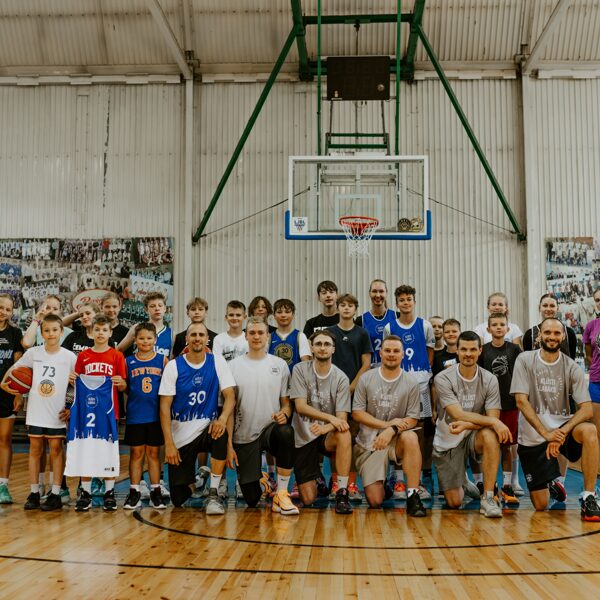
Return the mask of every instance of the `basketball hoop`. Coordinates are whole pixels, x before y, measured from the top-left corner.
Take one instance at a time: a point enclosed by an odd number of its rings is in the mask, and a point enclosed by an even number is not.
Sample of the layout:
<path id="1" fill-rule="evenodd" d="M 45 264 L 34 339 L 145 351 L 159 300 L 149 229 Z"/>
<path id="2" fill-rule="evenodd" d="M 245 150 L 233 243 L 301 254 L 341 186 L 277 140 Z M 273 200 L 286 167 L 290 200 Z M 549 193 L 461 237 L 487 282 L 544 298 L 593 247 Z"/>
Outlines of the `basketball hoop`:
<path id="1" fill-rule="evenodd" d="M 339 218 L 339 223 L 345 233 L 347 240 L 348 255 L 352 258 L 364 258 L 369 256 L 369 243 L 373 235 L 379 226 L 379 221 L 377 218 L 364 216 L 344 216 Z"/>

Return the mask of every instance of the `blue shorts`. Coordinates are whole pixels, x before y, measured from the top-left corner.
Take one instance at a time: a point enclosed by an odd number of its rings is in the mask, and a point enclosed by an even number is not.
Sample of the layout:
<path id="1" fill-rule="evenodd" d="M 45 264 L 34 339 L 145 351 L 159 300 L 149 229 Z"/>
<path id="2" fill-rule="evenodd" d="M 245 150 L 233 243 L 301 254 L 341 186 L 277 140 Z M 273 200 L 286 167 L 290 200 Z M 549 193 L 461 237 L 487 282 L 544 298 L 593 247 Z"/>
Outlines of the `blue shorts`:
<path id="1" fill-rule="evenodd" d="M 599 403 L 600 405 L 600 382 L 590 382 L 589 385 L 589 392 L 591 399 L 593 403 Z"/>

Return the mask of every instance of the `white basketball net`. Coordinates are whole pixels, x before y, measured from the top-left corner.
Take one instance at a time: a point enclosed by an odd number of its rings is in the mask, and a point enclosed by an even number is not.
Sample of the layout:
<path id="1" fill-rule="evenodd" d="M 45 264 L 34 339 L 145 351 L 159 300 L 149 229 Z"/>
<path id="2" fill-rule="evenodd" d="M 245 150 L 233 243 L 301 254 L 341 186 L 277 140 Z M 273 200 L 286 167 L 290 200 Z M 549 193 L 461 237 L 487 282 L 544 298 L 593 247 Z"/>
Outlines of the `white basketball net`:
<path id="1" fill-rule="evenodd" d="M 369 256 L 369 244 L 372 237 L 379 226 L 379 220 L 373 217 L 353 216 L 344 216 L 339 219 L 339 223 L 345 233 L 347 240 L 348 255 L 352 258 L 365 258 Z"/>

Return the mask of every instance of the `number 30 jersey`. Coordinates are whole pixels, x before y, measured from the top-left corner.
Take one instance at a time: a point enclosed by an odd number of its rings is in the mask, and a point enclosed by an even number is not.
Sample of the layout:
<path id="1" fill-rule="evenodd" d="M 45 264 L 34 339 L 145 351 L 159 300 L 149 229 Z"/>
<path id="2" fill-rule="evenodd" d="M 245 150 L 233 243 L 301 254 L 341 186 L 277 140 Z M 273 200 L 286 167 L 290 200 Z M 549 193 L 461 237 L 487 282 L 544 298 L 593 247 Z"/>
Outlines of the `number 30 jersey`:
<path id="1" fill-rule="evenodd" d="M 156 422 L 160 420 L 159 411 L 159 387 L 166 360 L 164 355 L 155 352 L 153 357 L 143 360 L 139 358 L 137 353 L 126 358 L 128 387 L 126 412 L 127 424 L 139 424 Z"/>

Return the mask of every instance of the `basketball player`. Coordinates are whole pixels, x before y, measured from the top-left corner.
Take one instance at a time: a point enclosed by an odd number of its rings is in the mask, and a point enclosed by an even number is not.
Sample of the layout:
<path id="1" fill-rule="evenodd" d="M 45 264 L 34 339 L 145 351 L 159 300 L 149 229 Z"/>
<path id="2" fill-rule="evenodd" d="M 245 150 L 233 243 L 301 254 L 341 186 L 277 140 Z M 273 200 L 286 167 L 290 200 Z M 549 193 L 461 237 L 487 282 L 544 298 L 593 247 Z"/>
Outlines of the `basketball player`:
<path id="1" fill-rule="evenodd" d="M 294 402 L 295 409 L 292 420 L 295 436 L 295 475 L 301 499 L 306 506 L 312 504 L 318 495 L 316 481 L 320 475 L 320 455 L 335 457 L 338 489 L 335 495 L 335 511 L 339 514 L 348 514 L 352 512 L 347 491 L 352 454 L 352 441 L 347 418 L 351 408 L 348 378 L 341 370 L 332 364 L 332 356 L 335 350 L 335 338 L 329 330 L 314 332 L 310 340 L 313 357 L 312 361 L 299 363 L 293 369 L 290 390 L 290 397 Z"/>
<path id="2" fill-rule="evenodd" d="M 62 510 L 62 503 L 60 493 L 61 488 L 60 484 L 53 485 L 43 504 L 40 503 L 41 496 L 39 480 L 40 458 L 48 442 L 53 470 L 53 482 L 60 482 L 63 476 L 64 457 L 63 452 L 63 441 L 66 436 L 65 424 L 59 416 L 65 405 L 65 400 L 70 374 L 75 369 L 76 355 L 61 347 L 60 342 L 63 326 L 61 318 L 51 314 L 42 320 L 41 331 L 45 345 L 30 348 L 12 368 L 23 367 L 31 368 L 33 372 L 31 388 L 28 395 L 26 422 L 30 446 L 29 459 L 30 493 L 24 507 L 26 511 L 41 508 L 45 511 Z"/>
<path id="3" fill-rule="evenodd" d="M 109 319 L 112 332 L 111 338 L 116 346 L 124 339 L 128 332 L 128 328 L 118 321 L 119 314 L 122 307 L 122 302 L 120 296 L 113 292 L 108 292 L 101 298 L 100 306 L 103 314 Z"/>
<path id="4" fill-rule="evenodd" d="M 439 316 L 432 316 L 428 319 L 432 326 L 434 334 L 435 342 L 434 352 L 444 349 L 443 328 L 444 319 Z"/>
<path id="5" fill-rule="evenodd" d="M 12 436 L 16 413 L 24 401 L 21 397 L 16 397 L 0 388 L 0 504 L 11 504 L 13 501 L 8 487 L 10 471 L 12 460 Z M 9 369 L 23 355 L 21 341 L 23 336 L 21 330 L 11 325 L 11 320 L 14 310 L 14 302 L 10 294 L 0 294 L 0 380 L 2 380 Z"/>
<path id="6" fill-rule="evenodd" d="M 61 299 L 55 295 L 48 295 L 43 300 L 38 311 L 33 318 L 31 323 L 23 335 L 22 342 L 22 347 L 26 350 L 35 345 L 42 345 L 44 342 L 39 329 L 41 322 L 46 315 L 51 314 L 56 314 L 62 318 L 62 314 Z M 65 326 L 62 333 L 61 343 L 73 330 Z"/>
<path id="7" fill-rule="evenodd" d="M 386 325 L 392 322 L 396 319 L 396 312 L 387 307 L 387 285 L 385 281 L 381 279 L 374 279 L 371 283 L 369 289 L 369 295 L 371 303 L 370 310 L 357 317 L 355 321 L 357 325 L 366 329 L 370 337 L 373 350 L 370 364 L 375 365 L 379 364 L 380 360 L 379 350 L 383 339 L 384 329 Z"/>
<path id="8" fill-rule="evenodd" d="M 502 508 L 494 493 L 496 475 L 500 458 L 500 443 L 512 443 L 510 430 L 499 418 L 501 406 L 498 382 L 495 376 L 476 365 L 481 351 L 481 339 L 473 330 L 460 333 L 458 341 L 458 352 L 459 364 L 448 368 L 438 374 L 435 378 L 438 408 L 434 445 L 433 458 L 438 477 L 440 489 L 443 493 L 447 504 L 451 508 L 459 508 L 463 501 L 466 476 L 466 462 L 469 457 L 482 463 L 483 479 L 483 493 L 481 500 L 480 513 L 487 517 L 502 517 Z"/>
<path id="9" fill-rule="evenodd" d="M 452 318 L 445 320 L 442 326 L 442 330 L 444 342 L 444 348 L 435 351 L 432 367 L 432 373 L 434 377 L 446 368 L 458 363 L 457 346 L 458 338 L 461 332 L 461 325 L 459 321 Z"/>
<path id="10" fill-rule="evenodd" d="M 204 323 L 193 323 L 188 326 L 186 339 L 188 352 L 170 361 L 165 368 L 159 389 L 160 401 L 160 419 L 165 442 L 165 458 L 168 465 L 170 491 L 173 504 L 178 508 L 192 496 L 195 478 L 195 465 L 198 452 L 211 452 L 210 488 L 205 510 L 208 515 L 224 514 L 225 507 L 217 492 L 224 473 L 229 437 L 227 425 L 235 404 L 234 391 L 235 382 L 226 361 L 219 355 L 206 352 L 208 332 Z M 217 419 L 219 392 L 223 397 L 223 411 Z"/>
<path id="11" fill-rule="evenodd" d="M 547 318 L 540 325 L 540 350 L 523 352 L 517 359 L 510 390 L 515 396 L 519 410 L 519 455 L 533 504 L 536 510 L 547 509 L 550 495 L 548 485 L 560 475 L 557 457 L 561 453 L 572 463 L 580 459 L 584 480 L 584 489 L 581 499 L 581 518 L 586 521 L 600 521 L 600 509 L 595 493 L 598 465 L 598 440 L 596 427 L 589 422 L 593 414 L 592 405 L 583 373 L 574 361 L 559 350 L 564 337 L 564 325 L 557 318 Z M 578 409 L 573 413 L 570 406 L 569 394 L 573 399 Z"/>
<path id="12" fill-rule="evenodd" d="M 418 381 L 410 374 L 403 371 L 401 367 L 404 352 L 402 342 L 398 336 L 390 335 L 384 340 L 380 349 L 381 366 L 370 370 L 360 377 L 353 402 L 353 418 L 360 426 L 354 449 L 354 458 L 362 480 L 367 500 L 371 508 L 380 508 L 385 498 L 384 481 L 386 477 L 389 461 L 402 462 L 408 481 L 407 514 L 417 517 L 427 516 L 418 491 L 421 463 L 421 455 L 418 437 L 414 431 L 408 431 L 417 425 L 420 412 L 420 390 Z"/>
<path id="13" fill-rule="evenodd" d="M 155 352 L 156 336 L 156 329 L 152 323 L 144 323 L 136 325 L 135 343 L 137 350 L 135 354 L 126 358 L 128 387 L 127 400 L 127 421 L 124 443 L 130 446 L 129 472 L 130 476 L 130 491 L 124 505 L 124 509 L 134 509 L 141 506 L 140 482 L 142 478 L 143 459 L 147 457 L 151 487 L 150 504 L 153 508 L 161 509 L 166 507 L 160 487 L 161 471 L 161 462 L 159 456 L 159 449 L 165 443 L 161 427 L 159 409 L 159 387 L 164 367 L 168 362 L 166 357 Z"/>
<path id="14" fill-rule="evenodd" d="M 269 327 L 269 333 L 272 334 L 275 330 L 277 328 L 270 324 L 269 321 L 270 316 L 273 315 L 273 308 L 269 300 L 263 296 L 255 296 L 248 305 L 248 315 L 258 317 L 264 319 L 267 323 Z"/>
<path id="15" fill-rule="evenodd" d="M 336 303 L 337 299 L 338 291 L 337 285 L 332 281 L 326 280 L 319 283 L 317 287 L 317 293 L 319 301 L 322 306 L 322 310 L 320 314 L 312 318 L 308 319 L 304 327 L 303 332 L 308 338 L 316 331 L 331 327 L 339 322 L 339 316 Z"/>
<path id="16" fill-rule="evenodd" d="M 494 292 L 488 297 L 487 304 L 488 314 L 495 313 L 501 313 L 509 315 L 508 298 L 503 292 Z M 509 322 L 508 325 L 509 327 L 506 336 L 506 340 L 516 344 L 522 347 L 522 340 L 523 332 L 516 324 Z M 483 345 L 491 341 L 491 335 L 487 330 L 487 321 L 476 326 L 474 330 L 480 337 Z"/>
<path id="17" fill-rule="evenodd" d="M 288 395 L 289 370 L 284 360 L 266 353 L 268 326 L 264 320 L 252 316 L 247 321 L 246 333 L 249 349 L 248 353 L 231 361 L 230 367 L 237 386 L 235 420 L 231 417 L 228 427 L 233 434 L 228 451 L 228 464 L 232 469 L 237 465 L 240 488 L 249 507 L 254 508 L 261 498 L 263 491 L 260 484 L 262 452 L 266 451 L 275 457 L 277 466 L 277 491 L 273 498 L 272 511 L 287 515 L 299 514 L 299 509 L 292 503 L 288 490 L 288 486 L 294 462 L 294 431 L 290 424 L 291 418 L 291 408 Z"/>
<path id="18" fill-rule="evenodd" d="M 277 323 L 277 328 L 271 334 L 269 348 L 269 353 L 282 358 L 288 365 L 291 374 L 295 365 L 302 361 L 310 361 L 311 357 L 311 352 L 309 343 L 306 337 L 303 333 L 296 329 L 292 325 L 295 313 L 295 305 L 290 299 L 279 299 L 274 304 L 274 316 Z"/>
<path id="19" fill-rule="evenodd" d="M 190 323 L 204 323 L 208 312 L 208 304 L 205 299 L 198 297 L 194 297 L 187 303 L 186 310 L 187 315 L 190 320 Z M 186 338 L 187 330 L 184 330 L 176 335 L 173 347 L 173 357 L 177 357 L 185 351 L 186 345 Z M 217 334 L 207 328 L 208 334 L 208 339 L 206 347 L 207 350 L 212 350 L 213 341 Z"/>
<path id="20" fill-rule="evenodd" d="M 227 331 L 217 335 L 214 339 L 213 346 L 213 352 L 223 357 L 226 361 L 230 361 L 236 357 L 244 355 L 248 350 L 248 344 L 244 332 L 243 327 L 246 316 L 246 307 L 241 301 L 233 300 L 227 303 L 225 317 L 228 327 Z"/>
<path id="21" fill-rule="evenodd" d="M 81 328 L 70 333 L 62 342 L 61 346 L 77 355 L 83 350 L 94 346 L 94 340 L 92 336 L 92 326 L 94 318 L 100 313 L 100 309 L 98 305 L 92 302 L 88 302 L 81 305 L 78 310 L 79 320 Z"/>

